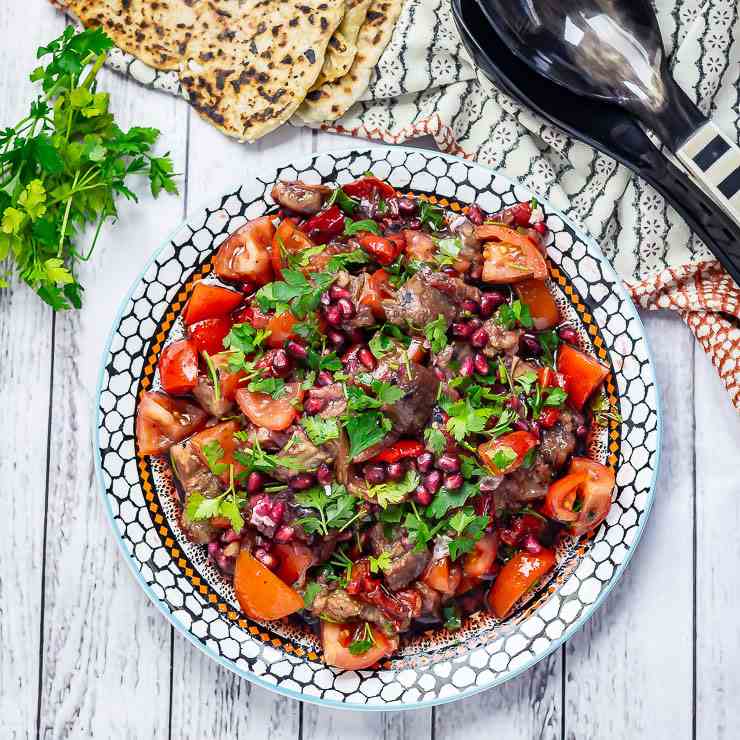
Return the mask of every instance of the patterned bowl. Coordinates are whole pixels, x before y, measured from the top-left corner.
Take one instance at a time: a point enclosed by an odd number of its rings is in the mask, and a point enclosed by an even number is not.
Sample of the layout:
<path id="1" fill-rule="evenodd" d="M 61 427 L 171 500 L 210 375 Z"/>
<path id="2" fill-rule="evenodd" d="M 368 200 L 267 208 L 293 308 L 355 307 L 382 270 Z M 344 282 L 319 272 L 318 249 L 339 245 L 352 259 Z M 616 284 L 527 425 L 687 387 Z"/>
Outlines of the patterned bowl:
<path id="1" fill-rule="evenodd" d="M 399 189 L 428 199 L 456 211 L 475 201 L 490 212 L 533 196 L 527 189 L 482 166 L 434 152 L 394 147 L 322 154 L 266 172 L 195 211 L 154 256 L 125 299 L 108 341 L 100 373 L 95 420 L 96 468 L 103 500 L 124 556 L 147 595 L 180 632 L 210 657 L 251 681 L 291 697 L 337 707 L 387 710 L 422 707 L 463 698 L 512 678 L 555 650 L 587 621 L 619 578 L 636 546 L 652 504 L 659 457 L 661 426 L 654 372 L 641 322 L 618 278 L 595 244 L 545 201 L 541 201 L 550 231 L 548 250 L 551 284 L 562 313 L 579 329 L 580 342 L 612 367 L 605 389 L 611 405 L 624 420 L 594 434 L 590 442 L 592 456 L 616 468 L 616 498 L 610 514 L 594 536 L 562 546 L 554 576 L 520 610 L 503 623 L 488 615 L 473 615 L 458 632 L 431 631 L 412 638 L 378 670 L 342 671 L 324 665 L 316 637 L 291 625 L 253 622 L 240 612 L 232 587 L 206 559 L 204 547 L 192 544 L 182 535 L 177 518 L 179 503 L 167 464 L 137 453 L 133 432 L 137 401 L 144 390 L 159 385 L 155 362 L 164 344 L 183 335 L 180 312 L 196 280 L 210 272 L 213 252 L 226 236 L 247 220 L 264 214 L 272 204 L 268 193 L 277 178 L 300 178 L 310 182 L 345 183 L 370 170 Z"/>

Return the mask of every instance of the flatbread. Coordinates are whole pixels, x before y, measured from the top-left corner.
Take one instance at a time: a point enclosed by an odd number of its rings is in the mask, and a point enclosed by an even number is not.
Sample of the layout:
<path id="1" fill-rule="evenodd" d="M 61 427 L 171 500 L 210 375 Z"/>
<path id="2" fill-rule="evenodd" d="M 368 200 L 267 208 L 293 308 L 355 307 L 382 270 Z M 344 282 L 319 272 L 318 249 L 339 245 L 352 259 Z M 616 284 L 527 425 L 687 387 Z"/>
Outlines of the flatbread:
<path id="1" fill-rule="evenodd" d="M 317 123 L 336 120 L 344 114 L 357 100 L 369 83 L 371 74 L 390 40 L 403 5 L 403 0 L 373 0 L 367 12 L 366 19 L 360 30 L 357 41 L 357 52 L 349 72 L 344 76 L 336 80 L 324 83 L 320 88 L 310 91 L 297 112 L 297 116 L 306 123 Z"/>
<path id="2" fill-rule="evenodd" d="M 135 56 L 147 65 L 163 70 L 178 69 L 185 56 L 186 48 L 197 22 L 197 9 L 205 0 L 63 0 L 63 4 L 87 27 L 102 27 L 119 48 Z"/>
<path id="3" fill-rule="evenodd" d="M 345 0 L 231 0 L 227 1 L 205 0 L 199 12 L 198 29 L 187 46 L 188 60 L 180 72 L 181 83 L 195 109 L 211 123 L 228 135 L 251 142 L 275 129 L 292 115 L 314 83 L 322 67 L 328 42 L 342 20 L 345 10 Z"/>
<path id="4" fill-rule="evenodd" d="M 326 82 L 331 82 L 345 75 L 351 67 L 357 52 L 357 38 L 366 17 L 371 0 L 346 0 L 346 11 L 343 19 L 339 27 L 329 41 L 323 66 L 320 74 L 312 89 L 317 89 Z"/>

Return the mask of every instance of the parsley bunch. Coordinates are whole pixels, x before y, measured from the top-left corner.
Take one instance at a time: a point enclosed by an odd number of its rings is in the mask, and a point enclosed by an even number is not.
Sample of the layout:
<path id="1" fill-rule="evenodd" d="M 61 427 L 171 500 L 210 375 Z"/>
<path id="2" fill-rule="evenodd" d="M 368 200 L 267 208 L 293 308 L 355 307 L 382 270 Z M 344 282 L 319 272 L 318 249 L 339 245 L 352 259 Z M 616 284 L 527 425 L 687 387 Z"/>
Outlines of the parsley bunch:
<path id="1" fill-rule="evenodd" d="M 77 33 L 69 26 L 60 37 L 36 51 L 38 59 L 50 57 L 46 65 L 33 70 L 30 80 L 41 83 L 42 93 L 31 104 L 29 114 L 14 126 L 0 130 L 0 262 L 8 264 L 4 274 L 0 274 L 0 287 L 7 287 L 13 264 L 21 279 L 55 310 L 81 307 L 83 289 L 74 273 L 77 262 L 89 260 L 105 221 L 117 218 L 116 197 L 138 200 L 126 183 L 131 174 L 146 175 L 154 197 L 162 191 L 177 193 L 170 156 L 154 157 L 150 152 L 160 133 L 155 128 L 134 127 L 125 132 L 116 125 L 109 108 L 109 94 L 98 90 L 96 78 L 113 43 L 100 28 Z M 91 224 L 96 228 L 91 244 L 81 249 L 78 243 L 82 230 Z"/>

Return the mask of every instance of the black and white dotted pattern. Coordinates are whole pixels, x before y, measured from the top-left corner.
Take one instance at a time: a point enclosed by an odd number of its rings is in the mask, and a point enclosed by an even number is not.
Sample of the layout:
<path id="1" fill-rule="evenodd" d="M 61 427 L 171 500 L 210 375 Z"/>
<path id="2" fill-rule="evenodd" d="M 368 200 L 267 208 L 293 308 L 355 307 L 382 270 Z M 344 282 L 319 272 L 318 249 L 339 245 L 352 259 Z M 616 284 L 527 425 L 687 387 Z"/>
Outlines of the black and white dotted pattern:
<path id="1" fill-rule="evenodd" d="M 325 704 L 362 705 L 368 708 L 411 708 L 453 700 L 506 681 L 555 649 L 587 619 L 617 580 L 632 553 L 651 506 L 658 461 L 660 427 L 654 374 L 640 320 L 615 274 L 596 247 L 545 202 L 543 206 L 551 233 L 548 254 L 564 281 L 553 280 L 553 289 L 564 315 L 578 324 L 582 343 L 592 349 L 602 341 L 613 370 L 623 423 L 592 440 L 592 454 L 603 461 L 613 444 L 617 458 L 617 498 L 605 523 L 590 543 L 572 543 L 560 552 L 556 577 L 503 625 L 486 614 L 471 618 L 460 633 L 426 633 L 403 647 L 384 670 L 352 672 L 339 671 L 307 656 L 320 648 L 313 637 L 291 626 L 239 622 L 227 613 L 239 610 L 231 587 L 207 562 L 202 548 L 185 540 L 177 525 L 177 503 L 166 464 L 151 458 L 145 467 L 164 521 L 154 522 L 146 501 L 134 443 L 135 406 L 146 359 L 173 301 L 186 283 L 230 232 L 273 206 L 269 193 L 275 179 L 300 178 L 309 182 L 346 183 L 370 170 L 402 191 L 431 194 L 466 204 L 474 201 L 490 212 L 533 195 L 526 189 L 479 165 L 428 151 L 394 148 L 319 155 L 276 169 L 213 200 L 210 205 L 193 213 L 154 257 L 126 299 L 110 338 L 107 355 L 101 370 L 97 416 L 97 467 L 102 493 L 124 553 L 147 594 L 180 631 L 212 657 L 244 677 L 294 697 Z M 591 314 L 597 330 L 588 331 L 574 305 L 581 302 L 581 313 Z M 177 320 L 168 331 L 170 340 L 183 330 Z"/>

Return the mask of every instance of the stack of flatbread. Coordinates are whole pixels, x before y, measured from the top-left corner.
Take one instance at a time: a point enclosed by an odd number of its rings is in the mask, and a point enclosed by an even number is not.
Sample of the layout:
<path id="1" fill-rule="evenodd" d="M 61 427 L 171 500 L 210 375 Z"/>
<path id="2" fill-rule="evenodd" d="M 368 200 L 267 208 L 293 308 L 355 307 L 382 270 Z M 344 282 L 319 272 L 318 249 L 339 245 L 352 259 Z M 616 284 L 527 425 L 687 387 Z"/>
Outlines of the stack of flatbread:
<path id="1" fill-rule="evenodd" d="M 55 0 L 88 27 L 102 27 L 119 47 L 155 69 L 176 70 L 193 107 L 206 119 L 230 136 L 252 142 L 273 130 L 293 116 L 307 123 L 329 122 L 341 117 L 366 89 L 372 72 L 390 39 L 405 0 Z"/>

